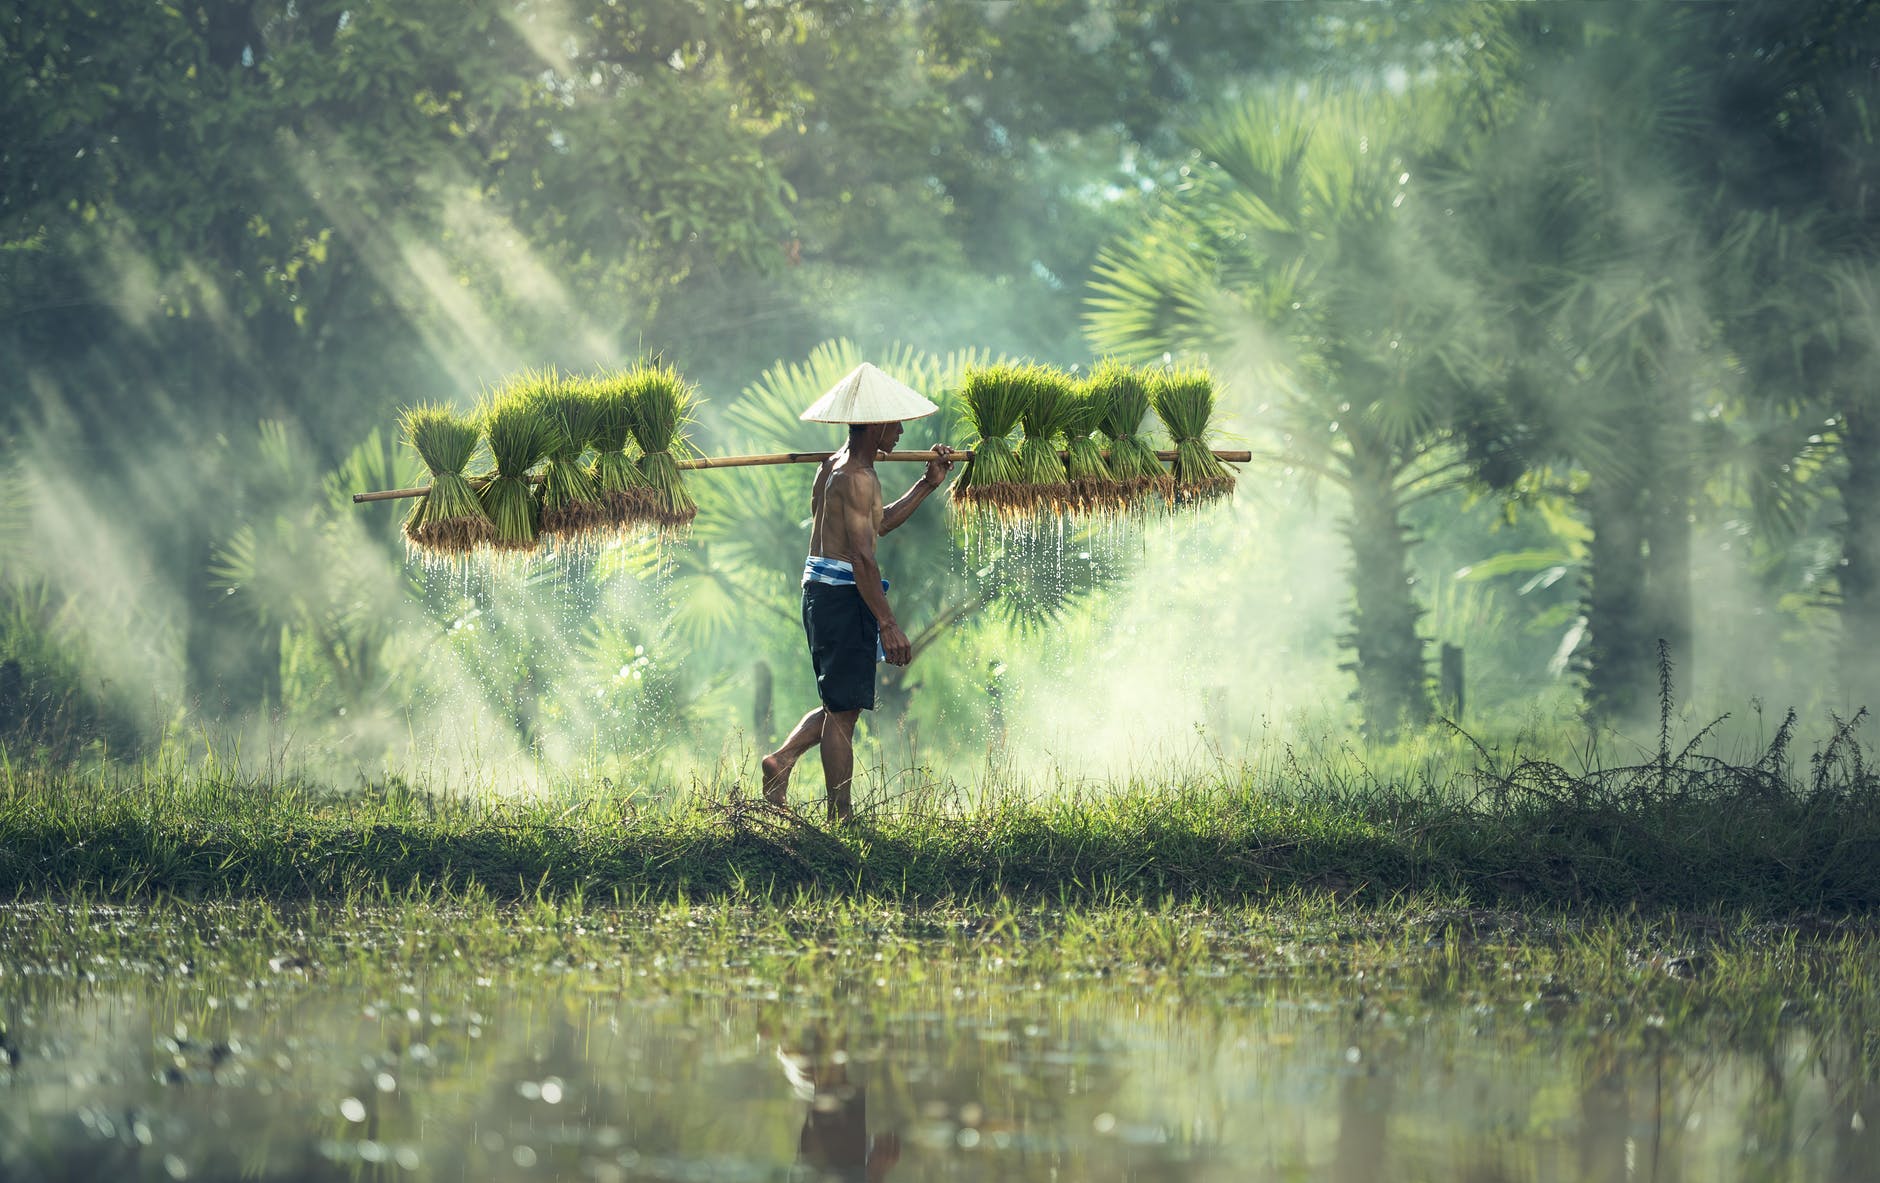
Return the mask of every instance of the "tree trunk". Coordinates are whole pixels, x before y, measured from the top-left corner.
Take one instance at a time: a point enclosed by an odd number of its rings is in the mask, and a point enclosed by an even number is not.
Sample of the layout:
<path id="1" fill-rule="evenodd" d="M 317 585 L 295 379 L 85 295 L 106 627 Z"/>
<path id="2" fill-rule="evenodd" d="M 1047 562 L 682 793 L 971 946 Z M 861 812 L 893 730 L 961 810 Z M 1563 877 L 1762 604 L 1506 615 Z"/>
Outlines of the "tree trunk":
<path id="1" fill-rule="evenodd" d="M 1382 457 L 1359 451 L 1351 462 L 1352 517 L 1346 528 L 1353 557 L 1352 578 L 1355 602 L 1351 631 L 1344 639 L 1356 657 L 1342 667 L 1354 671 L 1365 734 L 1382 739 L 1392 738 L 1405 724 L 1417 725 L 1429 719 L 1433 709 L 1425 665 L 1424 640 L 1417 634 L 1418 608 L 1409 561 L 1410 538 L 1402 517 L 1401 499 L 1394 489 L 1394 470 Z"/>
<path id="2" fill-rule="evenodd" d="M 1587 714 L 1595 721 L 1620 720 L 1636 716 L 1651 698 L 1655 641 L 1647 624 L 1643 526 L 1644 504 L 1637 484 L 1620 476 L 1595 480 L 1583 496 L 1593 535 L 1588 548 L 1589 581 L 1584 600 L 1588 624 L 1582 662 Z"/>
<path id="3" fill-rule="evenodd" d="M 1844 517 L 1839 581 L 1842 634 L 1840 679 L 1843 692 L 1857 705 L 1880 705 L 1880 674 L 1874 669 L 1874 655 L 1880 643 L 1880 418 L 1866 399 L 1848 405 L 1843 412 L 1843 455 L 1845 462 L 1839 489 Z"/>

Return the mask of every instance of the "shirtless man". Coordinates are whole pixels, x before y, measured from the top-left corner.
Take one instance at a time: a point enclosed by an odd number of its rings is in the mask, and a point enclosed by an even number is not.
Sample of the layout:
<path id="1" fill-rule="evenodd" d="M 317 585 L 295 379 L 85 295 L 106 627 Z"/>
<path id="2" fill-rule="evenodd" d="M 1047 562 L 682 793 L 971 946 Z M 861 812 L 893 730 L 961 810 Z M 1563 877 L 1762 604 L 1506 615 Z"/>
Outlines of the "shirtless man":
<path id="1" fill-rule="evenodd" d="M 806 420 L 848 423 L 848 442 L 820 466 L 813 485 L 810 546 L 803 579 L 803 618 L 822 705 L 806 714 L 776 750 L 761 759 L 764 795 L 772 804 L 785 805 L 791 771 L 801 755 L 820 744 L 831 822 L 852 822 L 853 732 L 861 711 L 875 706 L 875 666 L 878 659 L 904 666 L 911 660 L 911 643 L 892 612 L 876 558 L 876 539 L 903 524 L 924 499 L 944 485 L 950 470 L 952 449 L 940 444 L 920 479 L 902 497 L 884 507 L 875 462 L 878 455 L 892 450 L 904 431 L 902 420 L 933 413 L 937 406 L 865 363 L 802 416 Z"/>

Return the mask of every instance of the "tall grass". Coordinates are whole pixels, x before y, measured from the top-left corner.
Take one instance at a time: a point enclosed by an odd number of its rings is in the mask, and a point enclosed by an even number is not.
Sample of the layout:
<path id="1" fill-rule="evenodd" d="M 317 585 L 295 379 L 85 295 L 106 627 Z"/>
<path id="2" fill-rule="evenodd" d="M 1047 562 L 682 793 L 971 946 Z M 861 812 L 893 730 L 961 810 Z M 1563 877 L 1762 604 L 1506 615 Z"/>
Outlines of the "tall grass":
<path id="1" fill-rule="evenodd" d="M 1702 754 L 1694 743 L 1630 765 L 1571 769 L 1545 757 L 1479 752 L 1466 767 L 1400 776 L 1291 752 L 1270 764 L 1227 764 L 1091 788 L 995 783 L 978 796 L 930 783 L 872 809 L 858 830 L 826 832 L 799 817 L 755 802 L 735 783 L 665 794 L 640 786 L 593 786 L 555 799 L 462 795 L 395 782 L 348 793 L 277 777 L 6 765 L 0 783 L 0 895 L 86 890 L 135 895 L 326 897 L 362 890 L 445 884 L 499 896 L 586 891 L 657 897 L 717 895 L 758 884 L 768 891 L 860 892 L 912 900 L 1008 895 L 1092 900 L 1115 894 L 1221 901 L 1257 899 L 1279 890 L 1317 890 L 1374 900 L 1427 892 L 1484 906 L 1625 908 L 1633 905 L 1725 911 L 1846 913 L 1880 906 L 1880 775 L 1846 726 L 1800 768 L 1790 753 L 1792 723 L 1756 759 L 1738 763 Z"/>

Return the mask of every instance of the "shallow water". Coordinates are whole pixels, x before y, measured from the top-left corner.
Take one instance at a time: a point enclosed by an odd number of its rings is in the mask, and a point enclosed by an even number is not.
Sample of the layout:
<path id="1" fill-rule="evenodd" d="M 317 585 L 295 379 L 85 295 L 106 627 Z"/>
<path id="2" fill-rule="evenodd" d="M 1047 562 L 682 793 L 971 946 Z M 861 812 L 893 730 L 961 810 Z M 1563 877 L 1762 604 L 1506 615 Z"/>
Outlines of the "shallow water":
<path id="1" fill-rule="evenodd" d="M 1880 1178 L 1871 1107 L 1880 1093 L 1854 1069 L 1853 1048 L 1792 1027 L 1756 1044 L 1705 1030 L 1620 1026 L 1598 1007 L 1258 982 L 1196 978 L 1152 989 L 1131 974 L 1068 974 L 1053 982 L 964 962 L 940 939 L 875 964 L 864 941 L 834 941 L 798 975 L 786 961 L 745 962 L 734 941 L 702 942 L 677 969 L 659 956 L 594 957 L 586 946 L 504 959 L 461 946 L 446 932 L 376 930 L 330 941 L 293 928 L 239 938 L 269 957 L 157 937 L 140 945 L 135 914 L 115 921 L 117 938 L 89 957 L 0 945 L 0 1012 L 7 1034 L 0 1076 L 0 1179 L 420 1179 L 747 1180 L 831 1178 L 1069 1180 L 1851 1180 Z"/>

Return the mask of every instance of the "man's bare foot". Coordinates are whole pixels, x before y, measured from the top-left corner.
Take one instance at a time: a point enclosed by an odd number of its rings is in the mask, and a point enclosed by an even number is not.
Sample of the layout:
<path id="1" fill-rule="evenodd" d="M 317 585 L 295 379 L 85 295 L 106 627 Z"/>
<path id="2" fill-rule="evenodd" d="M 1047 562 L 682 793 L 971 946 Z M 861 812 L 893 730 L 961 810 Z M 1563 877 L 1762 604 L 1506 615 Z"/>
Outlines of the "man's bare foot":
<path id="1" fill-rule="evenodd" d="M 763 757 L 760 762 L 763 778 L 763 796 L 769 803 L 781 807 L 786 804 L 789 780 L 793 764 L 784 761 L 779 754 L 771 754 Z"/>
<path id="2" fill-rule="evenodd" d="M 827 812 L 827 824 L 834 826 L 839 825 L 844 826 L 853 825 L 855 820 L 851 803 L 846 798 L 838 798 L 829 800 Z"/>

